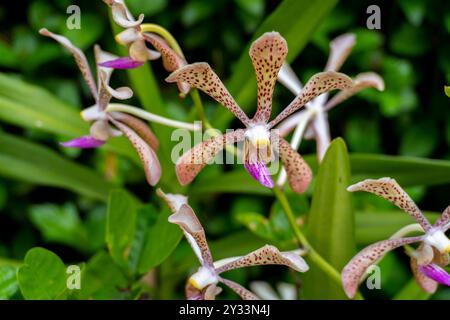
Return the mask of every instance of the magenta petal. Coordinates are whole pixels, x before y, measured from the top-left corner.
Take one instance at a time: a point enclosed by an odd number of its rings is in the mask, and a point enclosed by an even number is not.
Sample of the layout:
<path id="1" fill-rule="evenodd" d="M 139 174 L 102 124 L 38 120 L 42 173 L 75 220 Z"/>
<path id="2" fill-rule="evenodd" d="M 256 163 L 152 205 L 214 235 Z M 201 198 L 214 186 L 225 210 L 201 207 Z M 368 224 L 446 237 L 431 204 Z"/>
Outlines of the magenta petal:
<path id="1" fill-rule="evenodd" d="M 94 137 L 88 136 L 81 136 L 83 137 L 76 138 L 72 140 L 66 142 L 60 143 L 63 147 L 78 148 L 83 149 L 96 148 L 104 144 L 106 142 L 105 141 L 93 138 Z"/>
<path id="2" fill-rule="evenodd" d="M 450 276 L 444 269 L 439 266 L 435 264 L 429 264 L 427 265 L 423 265 L 419 267 L 419 270 L 428 277 L 443 285 L 450 286 Z"/>
<path id="3" fill-rule="evenodd" d="M 136 68 L 141 66 L 145 63 L 144 62 L 131 59 L 130 57 L 123 57 L 112 60 L 106 61 L 102 63 L 99 63 L 99 66 L 110 68 L 119 69 L 131 69 Z"/>
<path id="4" fill-rule="evenodd" d="M 259 162 L 255 163 L 245 162 L 244 165 L 245 169 L 249 172 L 250 175 L 262 185 L 269 188 L 273 188 L 274 187 L 274 183 L 269 172 L 267 167 L 263 162 Z"/>

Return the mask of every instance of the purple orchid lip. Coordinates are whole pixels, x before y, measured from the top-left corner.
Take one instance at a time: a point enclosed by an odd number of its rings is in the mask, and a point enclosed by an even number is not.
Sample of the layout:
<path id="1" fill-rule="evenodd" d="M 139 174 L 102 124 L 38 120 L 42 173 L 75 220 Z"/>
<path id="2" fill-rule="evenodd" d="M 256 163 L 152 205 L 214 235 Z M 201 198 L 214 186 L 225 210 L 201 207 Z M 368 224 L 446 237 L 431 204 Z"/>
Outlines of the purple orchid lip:
<path id="1" fill-rule="evenodd" d="M 93 138 L 94 137 L 88 136 L 81 136 L 83 137 L 76 138 L 72 140 L 65 142 L 59 143 L 63 146 L 66 147 L 75 148 L 86 149 L 95 148 L 99 147 L 105 143 L 105 141 Z"/>
<path id="2" fill-rule="evenodd" d="M 444 269 L 439 266 L 435 264 L 429 264 L 427 265 L 423 265 L 419 267 L 419 270 L 428 277 L 443 285 L 450 286 L 450 276 Z"/>
<path id="3" fill-rule="evenodd" d="M 274 183 L 269 172 L 267 167 L 263 162 L 259 162 L 255 163 L 245 162 L 244 165 L 245 168 L 252 177 L 256 180 L 262 185 L 268 188 L 272 188 L 274 187 Z"/>
<path id="4" fill-rule="evenodd" d="M 136 68 L 141 66 L 145 63 L 144 62 L 131 59 L 130 57 L 123 57 L 103 62 L 98 64 L 99 66 L 104 67 L 116 69 L 131 69 Z"/>

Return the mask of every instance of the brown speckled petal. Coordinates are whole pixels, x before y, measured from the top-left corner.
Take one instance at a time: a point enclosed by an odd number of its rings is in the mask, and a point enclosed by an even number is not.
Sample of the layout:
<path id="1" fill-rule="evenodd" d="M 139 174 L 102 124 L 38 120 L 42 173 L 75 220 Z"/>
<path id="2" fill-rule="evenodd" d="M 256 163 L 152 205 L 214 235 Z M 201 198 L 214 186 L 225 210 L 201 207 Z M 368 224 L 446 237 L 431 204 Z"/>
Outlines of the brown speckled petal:
<path id="1" fill-rule="evenodd" d="M 328 71 L 338 71 L 341 67 L 349 55 L 352 49 L 356 42 L 356 38 L 354 34 L 349 33 L 345 34 L 339 36 L 330 42 L 330 53 L 325 70 Z"/>
<path id="2" fill-rule="evenodd" d="M 206 238 L 204 230 L 200 222 L 194 212 L 190 206 L 186 204 L 182 204 L 177 212 L 173 214 L 169 217 L 169 222 L 172 223 L 177 224 L 183 231 L 194 252 L 198 258 L 201 264 L 206 266 L 213 267 L 213 261 L 212 257 Z"/>
<path id="3" fill-rule="evenodd" d="M 176 167 L 176 173 L 180 184 L 185 185 L 189 184 L 205 166 L 210 161 L 228 144 L 244 140 L 245 130 L 239 129 L 229 133 L 211 138 L 198 144 L 181 156 L 177 162 Z"/>
<path id="4" fill-rule="evenodd" d="M 278 150 L 280 158 L 285 168 L 287 175 L 289 184 L 292 190 L 297 193 L 301 193 L 305 192 L 309 185 L 312 179 L 312 172 L 309 166 L 297 151 L 292 148 L 292 147 L 285 139 L 272 135 L 273 139 L 273 145 L 276 152 L 277 142 L 278 140 Z"/>
<path id="5" fill-rule="evenodd" d="M 331 71 L 319 73 L 311 77 L 301 92 L 277 117 L 269 123 L 269 128 L 274 126 L 291 114 L 302 107 L 310 101 L 321 94 L 336 89 L 346 89 L 351 87 L 352 81 L 347 75 Z"/>
<path id="6" fill-rule="evenodd" d="M 216 270 L 218 274 L 231 270 L 239 268 L 246 267 L 262 265 L 284 265 L 289 267 L 299 272 L 306 272 L 309 268 L 303 258 L 299 255 L 295 253 L 291 252 L 280 252 L 276 247 L 269 245 L 265 245 L 265 246 L 254 251 L 250 253 L 245 256 L 238 258 L 220 267 Z"/>
<path id="7" fill-rule="evenodd" d="M 86 58 L 84 54 L 80 49 L 75 46 L 66 38 L 60 35 L 55 34 L 51 32 L 44 28 L 38 32 L 42 35 L 52 38 L 68 49 L 72 54 L 84 78 L 88 85 L 93 97 L 97 100 L 98 97 L 97 88 Z"/>
<path id="8" fill-rule="evenodd" d="M 421 241 L 424 237 L 412 237 L 408 238 L 403 238 L 380 241 L 367 247 L 357 254 L 344 268 L 341 275 L 344 290 L 349 298 L 353 298 L 357 291 L 360 282 L 362 281 L 367 269 L 378 262 L 386 253 L 399 247 L 408 244 Z"/>
<path id="9" fill-rule="evenodd" d="M 237 294 L 244 300 L 260 300 L 255 294 L 250 291 L 239 284 L 233 281 L 227 279 L 221 278 L 220 281 L 231 289 Z"/>
<path id="10" fill-rule="evenodd" d="M 333 98 L 328 101 L 324 107 L 325 110 L 328 110 L 339 104 L 364 89 L 369 88 L 375 88 L 380 91 L 384 91 L 384 82 L 382 78 L 378 74 L 371 72 L 363 73 L 357 75 L 353 81 L 353 85 L 349 88 L 341 91 L 336 94 Z"/>
<path id="11" fill-rule="evenodd" d="M 351 192 L 360 191 L 365 191 L 379 196 L 389 201 L 411 215 L 422 227 L 426 232 L 431 229 L 431 225 L 414 202 L 409 196 L 394 179 L 385 177 L 376 180 L 374 179 L 368 179 L 348 187 L 347 190 Z"/>
<path id="12" fill-rule="evenodd" d="M 147 181 L 151 186 L 155 186 L 158 182 L 161 176 L 161 167 L 158 159 L 155 153 L 149 145 L 134 131 L 131 128 L 117 120 L 111 120 L 114 124 L 130 141 L 137 152 L 139 156 L 144 168 Z"/>
<path id="13" fill-rule="evenodd" d="M 277 32 L 268 32 L 263 35 L 254 42 L 251 47 L 249 52 L 255 70 L 258 88 L 257 111 L 252 121 L 256 123 L 267 123 L 270 117 L 272 106 L 272 97 L 276 80 L 277 82 L 278 73 L 286 57 L 288 50 L 286 40 Z"/>
<path id="14" fill-rule="evenodd" d="M 220 79 L 207 63 L 194 63 L 185 66 L 173 72 L 166 80 L 168 82 L 186 82 L 192 87 L 198 88 L 226 107 L 228 109 L 244 124 L 248 126 L 250 122 L 247 116 L 237 104 L 236 102 Z"/>

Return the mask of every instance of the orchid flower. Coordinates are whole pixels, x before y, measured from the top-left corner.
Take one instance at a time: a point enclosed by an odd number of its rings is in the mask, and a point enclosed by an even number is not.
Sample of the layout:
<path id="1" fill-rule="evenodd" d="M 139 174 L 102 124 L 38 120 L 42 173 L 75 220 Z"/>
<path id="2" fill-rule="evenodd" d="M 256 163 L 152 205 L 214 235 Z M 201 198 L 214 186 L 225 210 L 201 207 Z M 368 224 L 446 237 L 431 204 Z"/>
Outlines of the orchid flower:
<path id="1" fill-rule="evenodd" d="M 438 220 L 432 225 L 424 216 L 420 210 L 410 197 L 398 184 L 393 178 L 382 178 L 377 180 L 368 179 L 348 187 L 349 192 L 364 191 L 373 193 L 389 201 L 409 214 L 417 221 L 419 228 L 412 228 L 408 226 L 403 228 L 388 240 L 380 241 L 367 247 L 357 254 L 344 268 L 342 272 L 342 280 L 345 292 L 350 298 L 354 297 L 358 286 L 368 268 L 379 261 L 386 253 L 399 247 L 419 242 L 419 247 L 411 254 L 411 267 L 416 280 L 425 291 L 432 293 L 436 291 L 438 283 L 450 286 L 450 276 L 442 267 L 449 263 L 450 241 L 444 233 L 450 228 L 450 206 L 446 209 Z M 413 231 L 421 231 L 425 233 L 421 236 L 403 237 Z"/>
<path id="2" fill-rule="evenodd" d="M 299 272 L 306 272 L 309 268 L 306 263 L 300 255 L 293 251 L 287 252 L 280 252 L 275 246 L 267 245 L 241 257 L 235 257 L 213 262 L 213 258 L 208 245 L 203 227 L 192 209 L 187 202 L 187 198 L 181 195 L 165 194 L 159 188 L 157 194 L 167 203 L 173 213 L 169 218 L 169 222 L 178 225 L 182 230 L 186 238 L 191 246 L 201 265 L 197 271 L 188 279 L 186 287 L 186 295 L 189 300 L 213 300 L 221 292 L 221 288 L 217 284 L 221 283 L 227 286 L 239 295 L 242 299 L 249 300 L 259 299 L 256 295 L 240 285 L 230 280 L 224 278 L 220 275 L 227 271 L 245 267 L 263 265 L 285 265 Z"/>
<path id="3" fill-rule="evenodd" d="M 95 100 L 95 104 L 83 110 L 81 114 L 84 120 L 92 123 L 90 130 L 90 135 L 81 137 L 61 144 L 66 147 L 83 148 L 95 148 L 101 146 L 111 137 L 115 137 L 123 134 L 128 138 L 139 155 L 144 167 L 148 183 L 153 186 L 159 181 L 161 174 L 160 164 L 155 152 L 158 147 L 158 141 L 155 135 L 144 122 L 136 118 L 125 113 L 117 112 L 107 112 L 106 109 L 112 97 L 119 99 L 126 99 L 131 97 L 133 93 L 130 88 L 126 87 L 114 89 L 109 86 L 109 82 L 113 69 L 104 67 L 97 67 L 98 89 L 93 77 L 86 58 L 83 52 L 72 44 L 68 39 L 62 36 L 52 33 L 46 29 L 41 29 L 40 33 L 45 36 L 52 38 L 68 49 L 72 54 Z M 101 64 L 104 61 L 116 58 L 112 54 L 102 51 L 99 46 L 95 46 L 95 55 L 97 64 Z M 111 126 L 112 123 L 117 129 Z"/>
<path id="4" fill-rule="evenodd" d="M 172 72 L 187 64 L 185 59 L 181 50 L 175 50 L 170 46 L 166 40 L 154 33 L 144 32 L 148 24 L 143 24 L 144 15 L 140 14 L 137 20 L 131 14 L 123 0 L 102 0 L 111 7 L 112 13 L 112 17 L 116 24 L 126 29 L 115 36 L 115 40 L 120 44 L 127 46 L 129 50 L 129 56 L 118 58 L 103 62 L 102 66 L 118 69 L 130 69 L 140 67 L 148 60 L 155 60 L 161 57 L 163 62 L 163 66 L 168 72 Z M 189 92 L 190 88 L 186 83 L 179 82 L 178 86 L 180 93 L 184 96 Z M 146 42 L 151 44 L 155 50 L 147 49 Z"/>
<path id="5" fill-rule="evenodd" d="M 249 284 L 251 290 L 260 298 L 264 300 L 297 300 L 298 295 L 298 291 L 295 285 L 293 284 L 282 282 L 276 284 L 276 290 L 268 283 L 264 281 L 254 281 Z"/>
<path id="6" fill-rule="evenodd" d="M 250 120 L 233 98 L 220 79 L 207 63 L 196 63 L 184 66 L 171 74 L 166 80 L 170 82 L 186 82 L 192 87 L 198 88 L 226 107 L 245 125 L 245 129 L 239 129 L 232 132 L 214 137 L 197 145 L 183 155 L 178 161 L 176 167 L 177 177 L 182 185 L 189 184 L 207 163 L 212 159 L 228 144 L 244 141 L 243 163 L 245 168 L 253 178 L 260 182 L 265 187 L 272 188 L 274 184 L 266 166 L 267 162 L 274 161 L 273 153 L 277 151 L 288 172 L 290 186 L 295 192 L 302 193 L 308 186 L 311 179 L 311 170 L 304 160 L 287 142 L 271 129 L 281 121 L 322 93 L 334 89 L 342 89 L 349 88 L 352 82 L 350 78 L 343 74 L 332 71 L 322 72 L 313 76 L 299 95 L 274 119 L 269 122 L 272 106 L 272 96 L 278 73 L 286 57 L 288 50 L 286 40 L 278 32 L 270 32 L 264 34 L 252 44 L 249 52 L 255 70 L 258 87 L 257 112 Z"/>
<path id="7" fill-rule="evenodd" d="M 378 74 L 371 72 L 365 72 L 357 75 L 353 80 L 353 85 L 341 91 L 332 98 L 328 100 L 328 93 L 326 92 L 318 96 L 307 104 L 303 110 L 294 114 L 283 122 L 276 128 L 280 130 L 280 135 L 284 137 L 296 127 L 291 143 L 291 145 L 295 150 L 299 147 L 302 137 L 315 139 L 317 146 L 317 154 L 319 161 L 321 161 L 331 141 L 327 114 L 330 109 L 366 88 L 374 87 L 380 91 L 384 91 L 384 83 L 382 78 Z M 355 43 L 355 34 L 344 34 L 331 41 L 330 46 L 330 54 L 324 71 L 338 71 L 350 53 Z M 302 90 L 302 85 L 300 81 L 288 64 L 284 64 L 281 69 L 278 75 L 278 80 L 287 88 L 297 96 Z M 285 173 L 282 173 L 278 184 L 284 184 L 285 178 Z"/>

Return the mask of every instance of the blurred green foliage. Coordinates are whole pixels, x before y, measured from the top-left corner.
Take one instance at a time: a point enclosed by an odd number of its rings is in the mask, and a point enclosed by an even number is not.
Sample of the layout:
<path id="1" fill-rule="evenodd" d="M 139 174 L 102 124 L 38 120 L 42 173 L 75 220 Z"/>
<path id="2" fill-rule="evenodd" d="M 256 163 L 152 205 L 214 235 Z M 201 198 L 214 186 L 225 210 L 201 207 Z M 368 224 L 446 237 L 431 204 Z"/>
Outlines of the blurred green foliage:
<path id="1" fill-rule="evenodd" d="M 39 36 L 37 32 L 42 26 L 66 36 L 82 49 L 92 62 L 92 45 L 97 42 L 107 51 L 118 52 L 108 18 L 108 10 L 102 1 L 77 0 L 82 12 L 82 31 L 68 30 L 65 24 L 70 0 L 22 0 L 23 10 L 18 10 L 11 1 L 0 4 L 0 176 L 0 298 L 61 298 L 132 299 L 145 297 L 182 298 L 185 276 L 194 270 L 196 261 L 184 240 L 167 260 L 181 238 L 179 230 L 166 222 L 168 212 L 145 182 L 136 157 L 126 141 L 119 139 L 109 142 L 102 150 L 82 152 L 60 148 L 56 142 L 87 131 L 77 112 L 92 103 L 89 91 L 71 58 L 59 45 Z M 395 175 L 422 208 L 435 212 L 429 215 L 433 218 L 449 204 L 447 196 L 450 190 L 449 163 L 423 159 L 385 157 L 381 155 L 397 155 L 450 160 L 450 109 L 442 87 L 450 82 L 450 3 L 439 0 L 397 0 L 380 4 L 382 15 L 382 30 L 369 30 L 365 27 L 367 6 L 373 1 L 340 1 L 311 33 L 301 35 L 306 45 L 299 56 L 293 56 L 292 67 L 303 81 L 324 67 L 329 51 L 329 40 L 342 33 L 355 32 L 358 42 L 342 70 L 350 75 L 373 70 L 385 78 L 386 91 L 366 90 L 330 112 L 332 137 L 342 136 L 350 150 L 351 181 L 386 174 Z M 246 47 L 261 25 L 280 4 L 274 0 L 179 0 L 127 0 L 134 14 L 144 13 L 148 22 L 162 24 L 177 38 L 189 62 L 208 61 L 223 79 L 230 79 L 232 95 L 245 84 L 238 82 L 253 70 L 242 70 L 240 57 L 247 59 Z M 289 250 L 295 245 L 292 232 L 278 202 L 240 170 L 228 170 L 225 174 L 216 166 L 207 167 L 189 191 L 191 203 L 205 226 L 213 253 L 217 259 L 245 253 L 268 241 Z M 396 229 L 410 222 L 409 218 L 374 196 L 359 194 L 354 196 L 356 243 L 359 247 L 390 236 Z M 176 88 L 163 83 L 167 74 L 157 60 L 148 75 L 131 74 L 131 83 L 140 89 L 130 103 L 155 111 L 152 104 L 171 117 L 184 120 L 192 118 L 189 99 L 180 101 Z M 382 262 L 383 277 L 382 290 L 363 292 L 369 298 L 428 298 L 412 284 L 405 255 L 389 254 Z M 252 268 L 231 272 L 229 278 L 244 284 L 257 279 L 275 283 L 281 279 L 300 284 L 299 276 L 282 271 L 273 274 L 272 269 Z M 65 290 L 65 264 L 81 264 L 84 282 L 81 289 L 72 296 Z M 310 202 L 306 198 L 287 193 L 299 221 L 309 212 Z M 211 120 L 232 127 L 235 123 L 221 118 L 213 101 L 205 96 L 206 111 Z M 292 99 L 290 93 L 278 85 L 274 107 L 276 113 Z M 116 85 L 129 84 L 128 73 L 117 71 L 112 81 Z M 253 96 L 241 97 L 248 112 L 254 112 Z M 146 78 L 154 81 L 158 102 L 150 96 Z M 314 144 L 306 141 L 299 150 L 305 154 L 315 152 Z M 448 298 L 450 290 L 441 288 L 434 298 Z M 45 290 L 37 290 L 47 279 L 49 272 L 54 275 L 54 282 L 46 284 Z M 171 175 L 163 183 L 174 191 L 186 190 L 171 184 Z M 283 21 L 284 26 L 302 26 L 300 21 Z M 318 172 L 313 155 L 306 158 Z M 298 53 L 304 44 L 299 40 L 295 44 Z M 295 40 L 297 29 L 292 27 L 290 36 Z M 223 298 L 236 297 L 226 290 Z M 132 82 L 140 76 L 143 82 Z M 358 153 L 379 154 L 367 156 Z"/>

